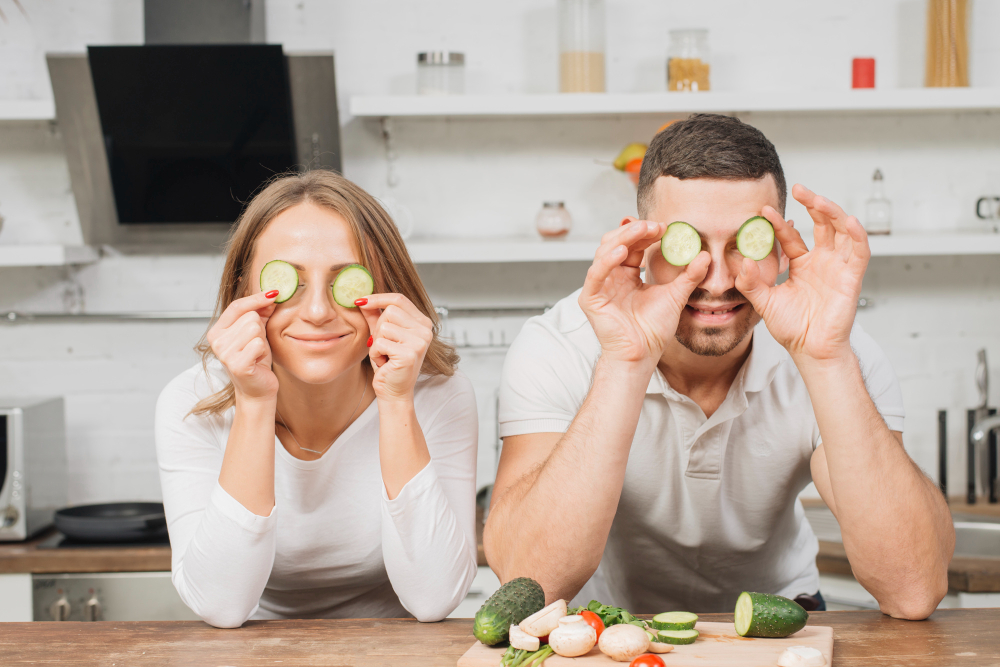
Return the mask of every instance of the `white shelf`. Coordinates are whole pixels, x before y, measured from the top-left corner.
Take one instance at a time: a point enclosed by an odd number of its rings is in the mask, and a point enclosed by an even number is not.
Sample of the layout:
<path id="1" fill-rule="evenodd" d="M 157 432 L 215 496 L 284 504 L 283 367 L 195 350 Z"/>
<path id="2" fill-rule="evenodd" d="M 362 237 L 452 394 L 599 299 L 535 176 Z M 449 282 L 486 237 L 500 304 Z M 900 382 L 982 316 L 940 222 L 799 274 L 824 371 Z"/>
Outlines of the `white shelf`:
<path id="1" fill-rule="evenodd" d="M 541 262 L 592 261 L 599 244 L 598 240 L 574 240 L 570 239 L 547 241 L 526 238 L 447 240 L 434 241 L 428 240 L 407 241 L 407 247 L 414 264 L 510 263 L 515 262 Z"/>
<path id="2" fill-rule="evenodd" d="M 695 112 L 751 112 L 774 113 L 825 112 L 913 112 L 976 111 L 1000 109 L 1000 88 L 915 88 L 911 89 L 783 92 L 727 92 L 612 94 L 537 94 L 425 96 L 351 96 L 349 113 L 358 117 L 543 116 L 645 114 L 679 114 Z"/>
<path id="3" fill-rule="evenodd" d="M 54 102 L 50 100 L 0 100 L 0 121 L 22 121 L 45 120 L 54 120 L 55 116 Z"/>
<path id="4" fill-rule="evenodd" d="M 584 240 L 543 241 L 539 239 L 486 239 L 460 240 L 417 240 L 406 243 L 411 257 L 416 264 L 474 264 L 487 263 L 592 261 L 599 243 L 596 239 Z M 1000 254 L 1000 234 L 955 233 L 946 234 L 903 234 L 869 237 L 873 257 L 916 256 L 984 255 Z"/>
<path id="5" fill-rule="evenodd" d="M 88 246 L 36 245 L 0 245 L 0 267 L 58 266 L 74 264 L 83 264 L 95 262 L 99 257 L 98 249 Z"/>

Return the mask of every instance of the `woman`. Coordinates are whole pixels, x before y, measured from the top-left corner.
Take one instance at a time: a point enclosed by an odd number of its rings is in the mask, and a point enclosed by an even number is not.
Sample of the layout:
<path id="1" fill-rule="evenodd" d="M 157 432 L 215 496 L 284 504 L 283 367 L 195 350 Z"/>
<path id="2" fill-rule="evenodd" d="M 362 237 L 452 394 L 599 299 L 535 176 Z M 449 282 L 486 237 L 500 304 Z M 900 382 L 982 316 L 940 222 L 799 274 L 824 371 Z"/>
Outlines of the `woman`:
<path id="1" fill-rule="evenodd" d="M 199 349 L 204 361 L 181 374 L 162 391 L 156 410 L 156 446 L 172 551 L 172 579 L 183 601 L 205 621 L 217 627 L 237 627 L 250 618 L 414 617 L 422 621 L 441 620 L 465 597 L 476 571 L 474 488 L 478 426 L 475 400 L 469 380 L 454 371 L 458 356 L 436 334 L 436 316 L 394 224 L 375 200 L 360 188 L 332 172 L 314 171 L 277 179 L 253 199 L 243 213 L 230 240 L 213 323 Z M 330 288 L 341 269 L 350 264 L 363 264 L 374 277 L 375 293 L 348 309 L 334 302 Z M 295 266 L 300 284 L 291 299 L 276 305 L 276 292 L 261 293 L 259 277 L 263 265 L 278 258 Z"/>

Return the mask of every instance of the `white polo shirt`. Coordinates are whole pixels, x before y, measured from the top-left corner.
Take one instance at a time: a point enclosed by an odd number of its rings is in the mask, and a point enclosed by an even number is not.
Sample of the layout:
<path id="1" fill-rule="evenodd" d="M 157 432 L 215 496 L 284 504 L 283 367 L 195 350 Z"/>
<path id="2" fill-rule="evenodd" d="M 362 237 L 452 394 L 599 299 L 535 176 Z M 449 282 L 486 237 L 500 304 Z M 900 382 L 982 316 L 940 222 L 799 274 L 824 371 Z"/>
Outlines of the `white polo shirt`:
<path id="1" fill-rule="evenodd" d="M 671 388 L 658 368 L 650 379 L 629 456 L 622 495 L 599 568 L 574 601 L 577 605 L 596 599 L 643 614 L 666 611 L 731 612 L 739 593 L 745 590 L 794 596 L 818 592 L 819 578 L 815 562 L 818 544 L 796 496 L 811 482 L 810 457 L 821 439 L 806 386 L 788 353 L 760 323 L 754 330 L 751 352 L 718 410 L 709 419 L 695 402 Z M 542 432 L 565 432 L 585 400 L 600 351 L 600 343 L 578 303 L 579 290 L 565 298 L 544 315 L 529 319 L 512 345 L 505 362 L 500 391 L 499 419 L 501 437 Z M 900 386 L 887 358 L 875 342 L 856 325 L 850 338 L 874 403 L 891 430 L 903 431 L 904 413 Z M 564 489 L 586 503 L 587 489 Z"/>

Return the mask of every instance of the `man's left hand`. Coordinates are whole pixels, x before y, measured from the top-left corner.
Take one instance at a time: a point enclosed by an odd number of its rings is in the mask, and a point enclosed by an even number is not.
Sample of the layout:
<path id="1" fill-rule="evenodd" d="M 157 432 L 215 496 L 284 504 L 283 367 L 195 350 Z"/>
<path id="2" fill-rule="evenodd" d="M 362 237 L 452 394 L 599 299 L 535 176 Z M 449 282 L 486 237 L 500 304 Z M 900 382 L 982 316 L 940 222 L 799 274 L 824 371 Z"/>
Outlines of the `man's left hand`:
<path id="1" fill-rule="evenodd" d="M 806 207 L 815 224 L 813 249 L 809 250 L 798 232 L 772 207 L 766 205 L 761 214 L 772 223 L 776 238 L 790 261 L 788 279 L 780 285 L 771 286 L 761 281 L 759 268 L 753 260 L 744 257 L 736 286 L 760 315 L 772 336 L 789 351 L 793 359 L 834 360 L 852 354 L 849 340 L 863 279 L 870 256 L 867 234 L 856 217 L 847 215 L 842 207 L 798 184 L 792 188 L 793 197 Z"/>

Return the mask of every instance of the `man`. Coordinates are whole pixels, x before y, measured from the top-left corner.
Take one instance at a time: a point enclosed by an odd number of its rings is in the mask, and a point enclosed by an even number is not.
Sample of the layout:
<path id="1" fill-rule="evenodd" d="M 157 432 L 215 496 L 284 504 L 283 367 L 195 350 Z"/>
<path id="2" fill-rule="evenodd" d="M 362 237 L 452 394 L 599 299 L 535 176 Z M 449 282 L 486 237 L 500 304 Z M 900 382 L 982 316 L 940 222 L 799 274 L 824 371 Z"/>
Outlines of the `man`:
<path id="1" fill-rule="evenodd" d="M 644 160 L 638 189 L 639 220 L 629 218 L 603 238 L 582 289 L 527 323 L 508 353 L 501 386 L 499 420 L 504 443 L 485 534 L 486 556 L 502 582 L 524 575 L 540 582 L 548 600 L 593 598 L 645 614 L 670 610 L 731 611 L 741 590 L 781 594 L 823 609 L 815 560 L 818 545 L 796 496 L 811 480 L 838 520 L 854 574 L 891 617 L 927 618 L 947 591 L 947 567 L 955 544 L 947 503 L 902 448 L 903 410 L 900 387 L 883 352 L 853 321 L 870 250 L 863 227 L 837 205 L 797 184 L 792 193 L 814 219 L 815 245 L 810 251 L 791 222 L 783 219 L 786 183 L 774 146 L 756 129 L 728 116 L 696 115 L 657 134 Z M 688 221 L 700 234 L 703 251 L 686 267 L 671 266 L 661 255 L 659 241 L 670 221 Z M 737 250 L 736 234 L 742 222 L 758 214 L 772 222 L 777 242 L 769 256 L 755 263 Z M 788 280 L 776 286 L 776 278 L 788 269 Z"/>

